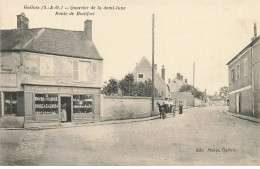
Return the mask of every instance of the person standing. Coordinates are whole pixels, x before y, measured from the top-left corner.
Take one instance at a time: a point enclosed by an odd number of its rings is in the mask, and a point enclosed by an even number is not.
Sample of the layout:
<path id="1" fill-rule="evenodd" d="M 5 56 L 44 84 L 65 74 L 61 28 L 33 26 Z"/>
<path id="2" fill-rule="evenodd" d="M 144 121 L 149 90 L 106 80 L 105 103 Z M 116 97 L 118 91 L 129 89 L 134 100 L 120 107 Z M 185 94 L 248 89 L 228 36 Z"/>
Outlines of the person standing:
<path id="1" fill-rule="evenodd" d="M 61 122 L 66 122 L 67 120 L 67 115 L 66 108 L 67 106 L 65 102 L 64 105 L 62 105 L 61 109 L 62 107 L 61 112 Z"/>
<path id="2" fill-rule="evenodd" d="M 182 114 L 183 110 L 183 105 L 182 101 L 180 101 L 179 106 L 179 114 Z"/>

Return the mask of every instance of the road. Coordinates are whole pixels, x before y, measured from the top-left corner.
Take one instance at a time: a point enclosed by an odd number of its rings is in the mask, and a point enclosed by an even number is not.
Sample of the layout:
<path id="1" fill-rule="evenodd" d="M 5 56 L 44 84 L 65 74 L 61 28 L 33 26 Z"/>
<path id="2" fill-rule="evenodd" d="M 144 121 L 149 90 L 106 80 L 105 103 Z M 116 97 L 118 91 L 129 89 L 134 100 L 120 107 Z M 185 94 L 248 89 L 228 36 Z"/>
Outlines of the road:
<path id="1" fill-rule="evenodd" d="M 223 107 L 205 107 L 203 108 L 193 108 L 184 110 L 184 114 L 173 117 L 169 116 L 165 119 L 159 119 L 147 121 L 128 123 L 90 126 L 92 125 L 87 125 L 82 127 L 64 128 L 32 131 L 30 130 L 0 130 L 0 165 L 100 165 L 185 165 L 260 165 L 259 131 L 260 131 L 259 123 L 255 123 L 234 117 L 222 112 Z"/>

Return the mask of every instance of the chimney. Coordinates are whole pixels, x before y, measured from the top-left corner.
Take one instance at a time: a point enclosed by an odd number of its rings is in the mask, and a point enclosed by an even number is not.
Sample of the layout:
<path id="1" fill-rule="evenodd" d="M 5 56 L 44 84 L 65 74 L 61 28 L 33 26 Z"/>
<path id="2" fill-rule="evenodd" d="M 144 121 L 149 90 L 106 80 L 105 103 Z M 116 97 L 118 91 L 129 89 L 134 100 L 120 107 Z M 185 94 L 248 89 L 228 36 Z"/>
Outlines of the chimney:
<path id="1" fill-rule="evenodd" d="M 157 71 L 157 64 L 154 64 L 154 70 Z"/>
<path id="2" fill-rule="evenodd" d="M 168 80 L 168 84 L 170 84 L 170 79 L 171 81 L 170 77 Z"/>
<path id="3" fill-rule="evenodd" d="M 165 70 L 164 65 L 162 65 L 161 74 L 162 79 L 165 81 Z"/>
<path id="4" fill-rule="evenodd" d="M 187 79 L 185 79 L 185 83 L 187 83 Z"/>
<path id="5" fill-rule="evenodd" d="M 251 41 L 254 41 L 257 37 L 257 26 L 255 22 L 254 24 L 254 35 L 251 39 Z"/>
<path id="6" fill-rule="evenodd" d="M 84 23 L 84 30 L 87 41 L 92 41 L 92 20 L 86 20 Z"/>
<path id="7" fill-rule="evenodd" d="M 180 75 L 180 80 L 183 81 L 183 75 Z"/>
<path id="8" fill-rule="evenodd" d="M 17 29 L 28 29 L 29 27 L 29 20 L 25 15 L 23 12 L 19 15 L 17 15 Z"/>
<path id="9" fill-rule="evenodd" d="M 177 79 L 180 80 L 180 73 L 177 73 Z"/>

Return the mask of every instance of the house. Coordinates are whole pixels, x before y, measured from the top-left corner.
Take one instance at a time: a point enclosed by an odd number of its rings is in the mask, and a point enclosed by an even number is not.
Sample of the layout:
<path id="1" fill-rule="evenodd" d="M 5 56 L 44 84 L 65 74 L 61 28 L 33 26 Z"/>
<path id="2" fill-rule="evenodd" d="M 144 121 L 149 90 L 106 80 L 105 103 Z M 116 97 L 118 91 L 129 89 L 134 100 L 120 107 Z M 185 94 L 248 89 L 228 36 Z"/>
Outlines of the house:
<path id="1" fill-rule="evenodd" d="M 179 73 L 177 73 L 177 76 L 172 80 L 169 79 L 168 82 L 168 84 L 170 88 L 170 92 L 178 92 L 183 85 L 187 85 L 188 83 L 187 84 L 187 79 L 183 80 L 183 75 L 182 75 Z"/>
<path id="2" fill-rule="evenodd" d="M 229 110 L 232 112 L 250 116 L 260 117 L 260 36 L 257 36 L 256 27 L 256 23 L 254 26 L 254 36 L 249 44 L 232 59 L 227 63 L 229 71 Z"/>
<path id="3" fill-rule="evenodd" d="M 152 64 L 150 64 L 148 60 L 145 56 L 139 61 L 141 62 L 137 63 L 135 68 L 133 72 L 135 82 L 145 82 L 145 80 L 152 79 Z M 155 67 L 154 76 L 154 84 L 156 89 L 158 89 L 158 92 L 159 96 L 164 97 L 169 97 L 169 89 L 165 81 L 165 68 L 162 64 L 161 75 L 157 72 L 157 64 L 155 64 L 154 67 Z"/>
<path id="4" fill-rule="evenodd" d="M 17 29 L 0 30 L 1 45 L 0 90 L 0 127 L 27 127 L 40 125 L 56 125 L 60 123 L 60 118 L 61 106 L 66 103 L 67 122 L 98 121 L 100 114 L 100 92 L 102 85 L 103 63 L 103 59 L 99 54 L 92 40 L 92 21 L 87 19 L 84 23 L 84 31 L 76 31 L 47 28 L 29 28 L 29 20 L 23 13 L 17 16 Z"/>
<path id="5" fill-rule="evenodd" d="M 193 98 L 194 100 L 192 93 L 190 92 L 179 92 L 179 91 L 183 85 L 187 85 L 187 79 L 184 79 L 183 81 L 183 75 L 180 74 L 182 73 L 177 73 L 176 77 L 173 80 L 169 79 L 168 80 L 168 85 L 170 89 L 171 100 L 172 98 L 175 105 L 177 105 L 181 102 L 180 101 L 182 102 L 184 107 L 192 106 L 194 105 Z"/>

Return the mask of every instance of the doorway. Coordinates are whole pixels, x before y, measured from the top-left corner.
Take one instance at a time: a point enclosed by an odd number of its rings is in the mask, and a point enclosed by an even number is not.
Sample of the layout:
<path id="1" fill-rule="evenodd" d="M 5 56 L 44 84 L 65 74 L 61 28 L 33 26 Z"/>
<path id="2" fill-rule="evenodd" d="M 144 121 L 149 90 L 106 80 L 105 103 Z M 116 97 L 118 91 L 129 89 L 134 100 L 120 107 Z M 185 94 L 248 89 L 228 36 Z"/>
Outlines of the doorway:
<path id="1" fill-rule="evenodd" d="M 62 106 L 65 104 L 66 104 L 66 109 L 65 107 L 67 118 L 66 122 L 71 122 L 71 97 L 61 97 L 61 106 L 60 104 L 61 107 L 60 107 L 62 111 Z"/>
<path id="2" fill-rule="evenodd" d="M 240 100 L 240 93 L 236 93 L 235 96 L 235 98 L 236 102 L 235 100 L 236 106 L 236 113 L 240 113 L 240 103 L 241 105 Z"/>

